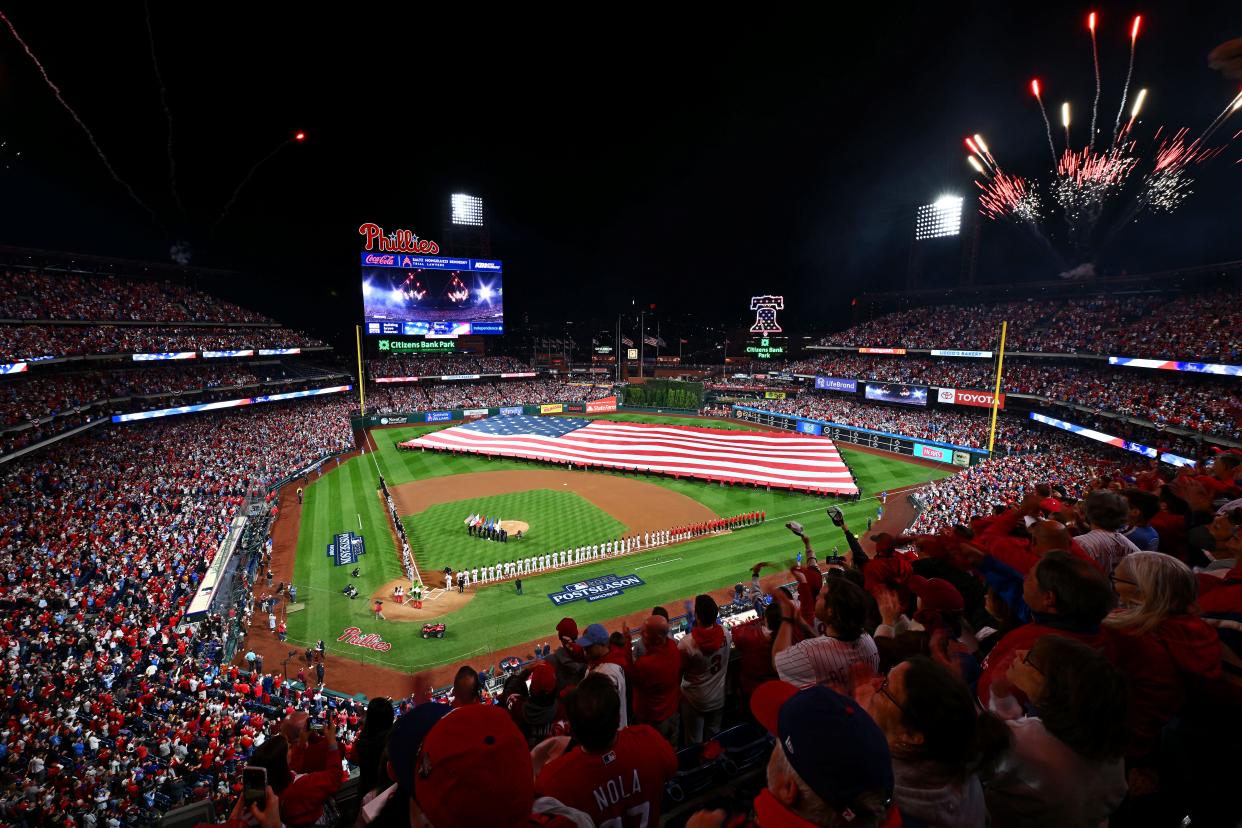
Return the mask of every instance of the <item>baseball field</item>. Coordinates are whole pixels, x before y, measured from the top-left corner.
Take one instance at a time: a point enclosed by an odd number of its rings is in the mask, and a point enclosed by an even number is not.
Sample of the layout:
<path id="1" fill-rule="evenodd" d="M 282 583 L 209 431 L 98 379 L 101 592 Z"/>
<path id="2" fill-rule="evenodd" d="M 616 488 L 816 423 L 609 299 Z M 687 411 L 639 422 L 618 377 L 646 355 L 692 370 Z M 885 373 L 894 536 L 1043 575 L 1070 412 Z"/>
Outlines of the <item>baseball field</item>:
<path id="1" fill-rule="evenodd" d="M 524 461 L 396 450 L 395 444 L 446 425 L 424 425 L 372 430 L 374 450 L 332 467 L 305 489 L 293 576 L 301 608 L 287 614 L 289 642 L 305 646 L 323 638 L 330 654 L 410 672 L 467 659 L 525 642 L 548 640 L 558 619 L 570 614 L 583 626 L 747 580 L 750 567 L 758 561 L 787 562 L 801 546 L 783 526 L 789 519 L 803 523 L 822 557 L 843 542 L 824 510 L 838 501 L 817 496 L 634 474 L 571 470 Z M 384 473 L 425 583 L 440 587 L 444 566 L 462 570 L 647 531 L 755 511 L 767 512 L 766 524 L 523 579 L 522 596 L 511 581 L 437 595 L 418 611 L 390 601 L 391 588 L 404 576 L 377 486 L 377 472 Z M 875 495 L 943 477 L 951 472 L 838 446 L 863 492 L 859 503 L 841 504 L 849 523 L 860 532 L 879 506 Z M 609 599 L 555 605 L 548 596 L 576 583 L 608 576 L 637 576 L 643 583 Z M 468 536 L 462 521 L 473 512 L 528 524 L 526 537 L 503 544 Z M 351 578 L 352 566 L 336 566 L 326 550 L 336 533 L 352 531 L 366 540 L 357 578 Z M 751 430 L 746 423 L 615 413 L 591 417 Z M 350 627 L 382 638 L 382 649 L 336 641 Z M 422 639 L 421 627 L 430 620 L 447 625 L 443 639 Z M 385 621 L 373 618 L 373 598 L 383 598 Z M 341 592 L 352 581 L 359 596 L 351 600 Z"/>

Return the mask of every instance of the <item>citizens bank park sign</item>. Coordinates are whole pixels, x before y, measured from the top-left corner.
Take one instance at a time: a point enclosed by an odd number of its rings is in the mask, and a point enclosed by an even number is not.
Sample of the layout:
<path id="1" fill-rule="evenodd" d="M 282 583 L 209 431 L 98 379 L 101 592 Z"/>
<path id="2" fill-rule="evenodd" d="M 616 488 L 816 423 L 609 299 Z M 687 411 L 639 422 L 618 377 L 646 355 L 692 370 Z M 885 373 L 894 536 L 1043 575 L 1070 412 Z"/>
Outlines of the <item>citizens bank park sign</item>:
<path id="1" fill-rule="evenodd" d="M 566 585 L 561 592 L 547 594 L 553 604 L 558 606 L 582 600 L 593 602 L 621 595 L 628 589 L 644 585 L 644 581 L 635 574 L 623 576 L 608 575 Z"/>

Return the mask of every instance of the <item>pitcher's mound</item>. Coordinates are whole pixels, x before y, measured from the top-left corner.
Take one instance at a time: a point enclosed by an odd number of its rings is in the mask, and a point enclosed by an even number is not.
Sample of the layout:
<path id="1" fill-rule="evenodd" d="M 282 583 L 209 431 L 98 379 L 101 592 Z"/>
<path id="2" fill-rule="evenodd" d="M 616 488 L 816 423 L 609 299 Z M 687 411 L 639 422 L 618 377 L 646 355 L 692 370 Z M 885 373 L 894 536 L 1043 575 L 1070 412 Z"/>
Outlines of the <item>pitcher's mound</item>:
<path id="1" fill-rule="evenodd" d="M 510 537 L 514 536 L 518 532 L 522 532 L 525 536 L 529 531 L 529 527 L 528 522 L 512 520 L 501 520 L 500 525 Z"/>

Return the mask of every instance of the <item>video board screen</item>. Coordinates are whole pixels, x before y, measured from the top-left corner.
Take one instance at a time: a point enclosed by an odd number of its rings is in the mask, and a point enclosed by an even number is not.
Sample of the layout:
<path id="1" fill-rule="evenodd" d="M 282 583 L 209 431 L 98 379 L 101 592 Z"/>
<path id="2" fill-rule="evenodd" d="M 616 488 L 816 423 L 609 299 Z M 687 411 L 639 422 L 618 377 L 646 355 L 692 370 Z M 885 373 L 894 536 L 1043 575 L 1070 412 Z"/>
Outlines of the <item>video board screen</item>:
<path id="1" fill-rule="evenodd" d="M 504 334 L 502 266 L 501 261 L 388 253 L 362 252 L 361 275 L 366 333 L 377 335 L 453 337 L 467 335 Z"/>
<path id="2" fill-rule="evenodd" d="M 928 401 L 928 387 L 896 383 L 878 383 L 868 382 L 865 387 L 865 399 L 914 406 L 926 406 Z"/>

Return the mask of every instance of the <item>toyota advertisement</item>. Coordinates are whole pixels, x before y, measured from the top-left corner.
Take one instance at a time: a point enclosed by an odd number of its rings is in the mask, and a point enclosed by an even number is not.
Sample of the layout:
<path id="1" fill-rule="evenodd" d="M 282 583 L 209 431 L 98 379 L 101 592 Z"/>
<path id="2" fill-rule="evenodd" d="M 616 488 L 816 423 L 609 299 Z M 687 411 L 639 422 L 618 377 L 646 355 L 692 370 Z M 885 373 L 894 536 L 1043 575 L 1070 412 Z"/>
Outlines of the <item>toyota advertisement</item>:
<path id="1" fill-rule="evenodd" d="M 985 391 L 944 388 L 939 388 L 937 398 L 938 402 L 943 404 L 962 405 L 976 407 L 992 408 L 993 396 L 992 392 Z M 1005 409 L 1005 396 L 1002 392 L 999 399 L 999 409 Z"/>
<path id="2" fill-rule="evenodd" d="M 913 406 L 926 406 L 928 402 L 928 387 L 897 383 L 886 383 L 868 382 L 865 386 L 865 398 L 869 400 Z"/>

